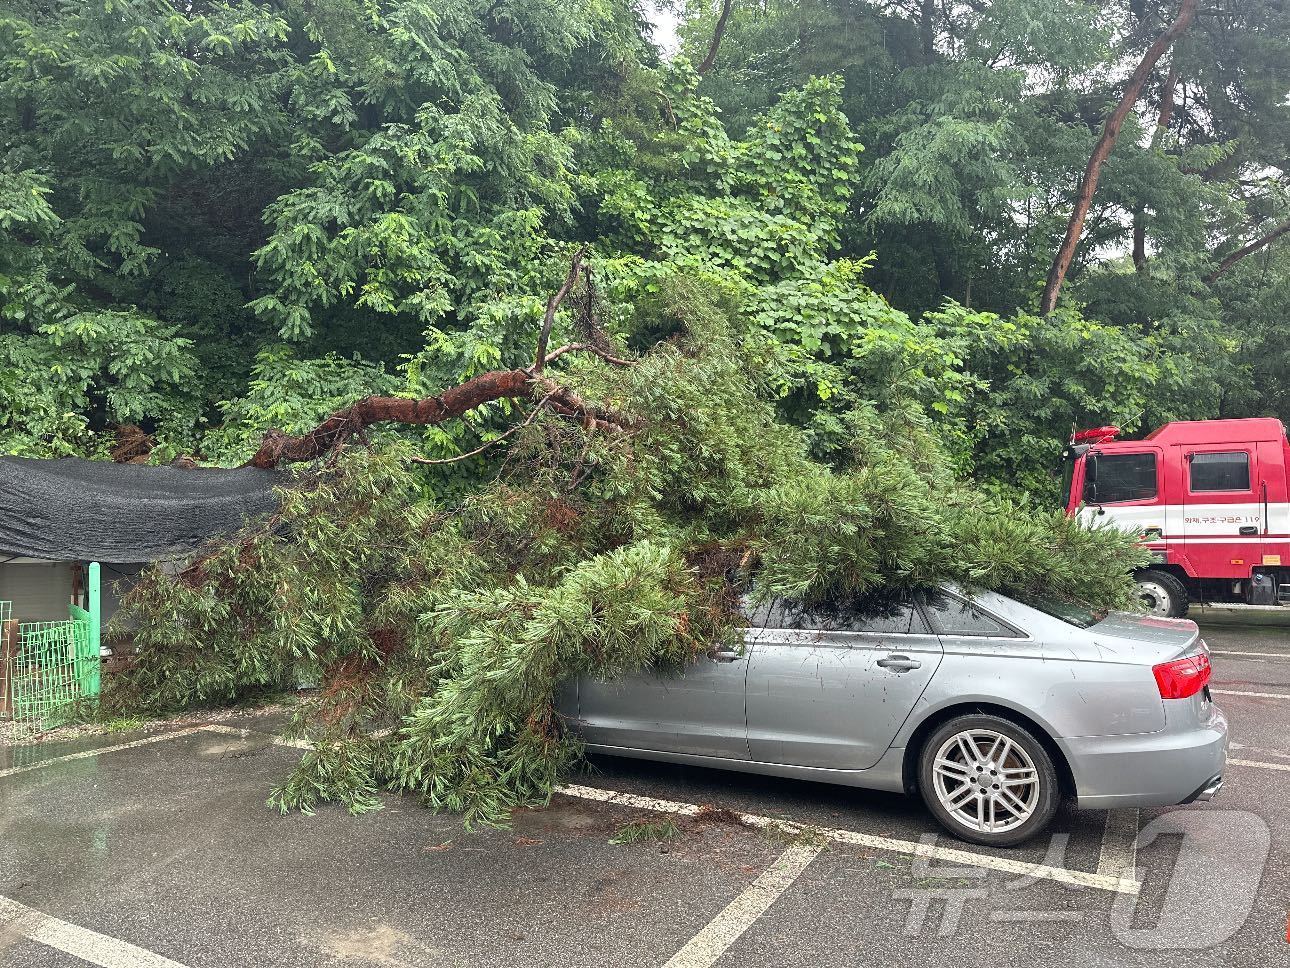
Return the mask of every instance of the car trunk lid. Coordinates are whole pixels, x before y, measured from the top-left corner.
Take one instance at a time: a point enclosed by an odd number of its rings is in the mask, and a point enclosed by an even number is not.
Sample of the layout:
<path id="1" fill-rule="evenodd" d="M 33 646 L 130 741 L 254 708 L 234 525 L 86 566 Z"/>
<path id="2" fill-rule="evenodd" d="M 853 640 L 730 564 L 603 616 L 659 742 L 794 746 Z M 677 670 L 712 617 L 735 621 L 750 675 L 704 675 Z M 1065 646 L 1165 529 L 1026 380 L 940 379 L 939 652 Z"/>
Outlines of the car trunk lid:
<path id="1" fill-rule="evenodd" d="M 1191 654 L 1203 647 L 1196 622 L 1184 619 L 1175 619 L 1121 612 L 1114 612 L 1088 629 L 1105 660 L 1153 665 Z"/>

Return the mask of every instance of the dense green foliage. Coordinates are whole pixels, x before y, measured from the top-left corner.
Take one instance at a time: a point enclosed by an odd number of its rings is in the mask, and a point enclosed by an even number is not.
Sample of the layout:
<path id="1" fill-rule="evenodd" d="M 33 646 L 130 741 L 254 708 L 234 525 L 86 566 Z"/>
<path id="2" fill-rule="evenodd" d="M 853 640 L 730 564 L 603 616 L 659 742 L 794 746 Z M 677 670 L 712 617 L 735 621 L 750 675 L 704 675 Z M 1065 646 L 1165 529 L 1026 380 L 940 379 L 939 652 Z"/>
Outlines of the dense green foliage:
<path id="1" fill-rule="evenodd" d="M 338 797 L 360 807 L 386 783 L 493 821 L 511 804 L 540 799 L 572 751 L 548 721 L 558 675 L 688 658 L 721 636 L 733 617 L 710 560 L 755 564 L 762 593 L 813 595 L 942 577 L 1004 589 L 1036 584 L 1108 605 L 1122 600 L 1130 553 L 1115 535 L 1082 532 L 1052 515 L 1058 451 L 1073 425 L 1117 424 L 1138 432 L 1171 418 L 1287 414 L 1290 240 L 1285 168 L 1290 130 L 1290 12 L 1280 0 L 1210 2 L 1156 70 L 1108 161 L 1058 310 L 1037 316 L 1038 293 L 1070 212 L 1074 187 L 1124 79 L 1177 7 L 1168 0 L 997 0 L 987 3 L 844 0 L 737 0 L 711 70 L 699 76 L 720 4 L 682 1 L 681 52 L 661 58 L 639 0 L 9 0 L 0 11 L 0 452 L 106 456 L 116 426 L 137 424 L 156 442 L 150 459 L 243 463 L 268 428 L 298 433 L 366 393 L 428 397 L 481 372 L 530 364 L 545 304 L 584 244 L 589 272 L 558 314 L 552 345 L 593 336 L 642 361 L 623 370 L 565 355 L 556 377 L 642 422 L 627 434 L 588 432 L 546 411 L 503 443 L 456 463 L 410 469 L 405 459 L 464 456 L 532 415 L 532 402 L 498 401 L 438 427 L 376 429 L 367 449 L 305 471 L 274 529 L 220 550 L 180 584 L 154 574 L 135 599 L 144 657 L 131 694 L 154 705 L 220 699 L 312 669 L 326 685 L 310 729 L 323 744 L 281 794 L 284 804 Z"/>
<path id="2" fill-rule="evenodd" d="M 682 55 L 662 65 L 634 0 L 586 3 L 369 0 L 13 0 L 0 15 L 0 447 L 25 454 L 102 453 L 112 425 L 136 422 L 158 437 L 160 460 L 184 450 L 217 463 L 242 459 L 250 436 L 276 423 L 300 430 L 344 397 L 373 388 L 426 394 L 482 369 L 518 363 L 543 300 L 561 275 L 566 243 L 593 242 L 613 319 L 630 333 L 630 305 L 653 274 L 683 267 L 723 277 L 778 349 L 783 412 L 811 430 L 824 457 L 844 435 L 838 417 L 861 405 L 922 408 L 962 470 L 1051 499 L 1053 453 L 1072 423 L 1120 422 L 1140 431 L 1169 418 L 1284 413 L 1282 318 L 1290 247 L 1282 238 L 1207 281 L 1225 256 L 1290 220 L 1284 170 L 1290 127 L 1290 11 L 1274 0 L 1208 5 L 1158 70 L 1105 170 L 1061 312 L 1041 322 L 1028 316 L 1070 208 L 1070 193 L 1121 78 L 1175 9 L 1169 1 L 998 0 L 988 5 L 842 0 L 737 0 L 712 71 L 699 80 L 684 62 L 706 53 L 718 3 L 683 2 Z M 496 424 L 488 414 L 472 425 L 425 434 L 432 456 L 467 448 Z M 1165 102 L 1175 105 L 1163 128 L 1154 129 Z"/>

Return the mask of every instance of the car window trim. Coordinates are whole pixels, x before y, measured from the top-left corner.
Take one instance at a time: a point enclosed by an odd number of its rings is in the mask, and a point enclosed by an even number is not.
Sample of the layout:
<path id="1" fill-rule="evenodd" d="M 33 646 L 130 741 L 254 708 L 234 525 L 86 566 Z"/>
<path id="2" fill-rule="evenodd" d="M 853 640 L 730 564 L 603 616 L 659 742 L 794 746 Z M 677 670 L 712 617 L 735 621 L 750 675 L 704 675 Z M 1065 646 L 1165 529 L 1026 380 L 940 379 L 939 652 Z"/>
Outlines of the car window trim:
<path id="1" fill-rule="evenodd" d="M 744 628 L 745 636 L 753 634 L 776 633 L 791 635 L 831 636 L 836 635 L 917 638 L 928 638 L 955 637 L 1007 641 L 1025 640 L 1034 642 L 1034 636 L 976 601 L 938 585 L 935 590 L 980 611 L 1003 627 L 1012 631 L 1013 635 L 987 635 L 968 633 L 939 632 L 931 610 L 920 594 L 913 596 L 910 603 L 927 631 L 889 632 L 789 628 L 750 621 Z M 767 619 L 774 604 L 767 602 Z"/>
<path id="2" fill-rule="evenodd" d="M 906 633 L 890 632 L 857 631 L 839 630 L 818 630 L 813 633 L 821 636 L 854 638 L 861 637 L 870 639 L 890 641 L 893 637 L 899 637 L 902 642 L 913 639 L 926 639 L 939 640 L 940 636 L 934 632 L 912 632 Z"/>
<path id="3" fill-rule="evenodd" d="M 913 651 L 943 651 L 942 637 L 933 632 L 905 633 L 890 633 L 767 628 L 747 630 L 749 645 L 772 645 L 800 649 L 819 649 L 894 652 L 906 649 Z"/>

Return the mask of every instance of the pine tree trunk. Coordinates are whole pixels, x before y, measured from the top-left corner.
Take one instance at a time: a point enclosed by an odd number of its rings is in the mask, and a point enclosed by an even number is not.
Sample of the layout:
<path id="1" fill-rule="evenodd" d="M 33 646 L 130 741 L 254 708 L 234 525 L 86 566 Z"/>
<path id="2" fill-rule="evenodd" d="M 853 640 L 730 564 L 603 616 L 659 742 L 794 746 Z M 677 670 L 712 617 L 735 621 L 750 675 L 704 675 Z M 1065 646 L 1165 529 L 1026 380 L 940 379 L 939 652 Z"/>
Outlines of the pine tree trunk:
<path id="1" fill-rule="evenodd" d="M 1075 201 L 1065 237 L 1052 262 L 1041 301 L 1041 313 L 1045 315 L 1053 311 L 1079 242 L 1085 220 L 1095 193 L 1101 169 L 1112 150 L 1125 121 L 1135 105 L 1148 78 L 1161 57 L 1187 28 L 1195 17 L 1198 0 L 1182 0 L 1176 20 L 1152 44 L 1131 76 L 1119 104 L 1107 119 L 1087 164 Z"/>
<path id="2" fill-rule="evenodd" d="M 694 70 L 701 76 L 707 73 L 713 66 L 720 46 L 731 10 L 733 0 L 723 0 L 722 7 L 715 25 L 713 35 L 706 56 Z"/>
<path id="3" fill-rule="evenodd" d="M 1171 67 L 1168 73 L 1162 90 L 1156 126 L 1152 135 L 1150 147 L 1153 152 L 1157 149 L 1172 119 L 1175 101 L 1174 100 L 1178 77 L 1176 69 Z M 1134 210 L 1133 233 L 1133 262 L 1138 272 L 1145 272 L 1147 267 L 1146 242 L 1145 205 L 1139 201 Z"/>

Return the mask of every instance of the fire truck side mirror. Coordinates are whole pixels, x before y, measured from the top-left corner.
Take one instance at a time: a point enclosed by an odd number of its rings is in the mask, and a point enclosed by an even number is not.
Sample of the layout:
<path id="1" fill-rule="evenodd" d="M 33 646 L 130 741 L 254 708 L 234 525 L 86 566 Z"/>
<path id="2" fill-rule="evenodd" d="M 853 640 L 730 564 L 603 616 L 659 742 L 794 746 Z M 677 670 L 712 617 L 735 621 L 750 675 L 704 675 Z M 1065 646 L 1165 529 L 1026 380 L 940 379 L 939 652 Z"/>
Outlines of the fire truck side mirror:
<path id="1" fill-rule="evenodd" d="M 1092 504 L 1097 505 L 1097 515 L 1105 514 L 1099 503 L 1097 475 L 1097 461 L 1098 453 L 1094 450 L 1090 450 L 1085 457 L 1084 497 Z"/>

